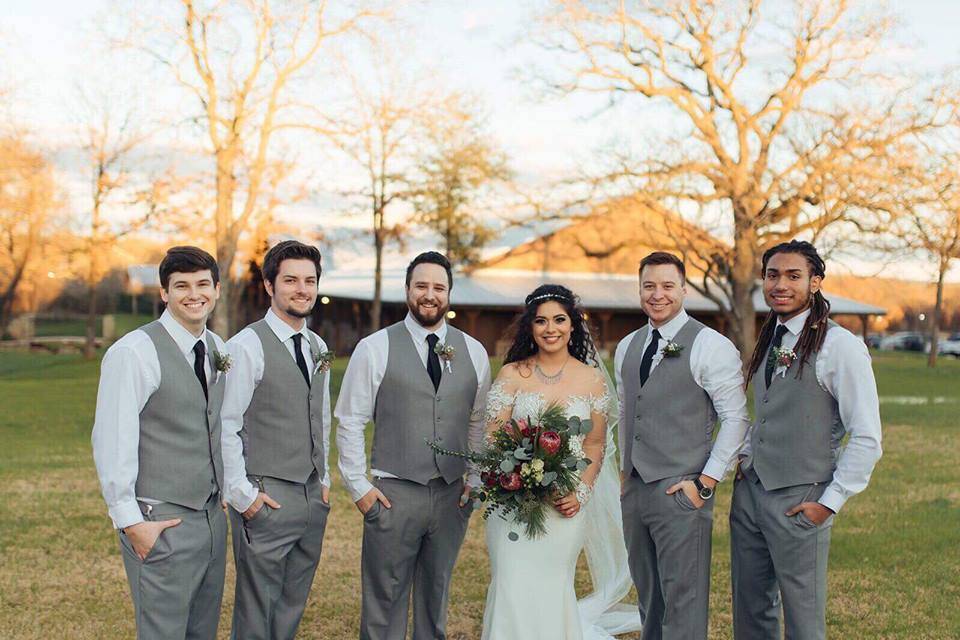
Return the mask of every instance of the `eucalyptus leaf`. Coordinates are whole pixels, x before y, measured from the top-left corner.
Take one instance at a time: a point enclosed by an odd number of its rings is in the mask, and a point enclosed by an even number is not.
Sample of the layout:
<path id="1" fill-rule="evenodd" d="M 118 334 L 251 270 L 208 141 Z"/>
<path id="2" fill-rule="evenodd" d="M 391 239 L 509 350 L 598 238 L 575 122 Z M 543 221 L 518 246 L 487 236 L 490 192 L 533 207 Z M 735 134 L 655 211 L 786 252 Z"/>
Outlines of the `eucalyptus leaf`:
<path id="1" fill-rule="evenodd" d="M 529 460 L 531 456 L 522 446 L 516 448 L 513 453 L 513 455 L 518 461 L 522 461 Z"/>
<path id="2" fill-rule="evenodd" d="M 588 468 L 589 464 L 590 463 L 585 460 L 581 460 L 576 463 L 576 468 L 578 472 L 582 472 Z"/>
<path id="3" fill-rule="evenodd" d="M 545 472 L 540 486 L 547 487 L 556 480 L 558 474 L 553 471 Z"/>
<path id="4" fill-rule="evenodd" d="M 577 463 L 577 458 L 571 456 L 567 458 L 563 461 L 563 465 L 568 468 L 571 469 L 575 468 Z"/>
<path id="5" fill-rule="evenodd" d="M 589 434 L 592 430 L 593 427 L 591 419 L 586 419 L 581 422 L 580 426 L 579 433 L 583 435 Z"/>
<path id="6" fill-rule="evenodd" d="M 508 473 L 513 471 L 515 465 L 513 461 L 509 460 L 503 460 L 500 464 L 500 470 L 504 473 Z"/>

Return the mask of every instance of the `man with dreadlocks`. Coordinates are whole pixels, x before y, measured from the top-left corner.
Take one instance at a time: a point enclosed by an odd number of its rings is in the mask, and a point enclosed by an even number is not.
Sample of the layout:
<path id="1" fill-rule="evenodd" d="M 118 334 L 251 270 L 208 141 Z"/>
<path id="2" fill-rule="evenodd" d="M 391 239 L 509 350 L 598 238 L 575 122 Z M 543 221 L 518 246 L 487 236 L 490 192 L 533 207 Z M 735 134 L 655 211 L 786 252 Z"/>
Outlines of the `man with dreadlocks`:
<path id="1" fill-rule="evenodd" d="M 830 305 L 820 291 L 826 266 L 811 243 L 793 240 L 770 248 L 762 257 L 763 293 L 771 312 L 764 323 L 748 369 L 748 378 L 754 386 L 755 417 L 741 459 L 741 473 L 736 481 L 730 515 L 734 636 L 739 640 L 773 640 L 781 638 L 779 610 L 782 606 L 786 637 L 792 640 L 825 639 L 826 577 L 832 519 L 848 498 L 864 490 L 881 453 L 881 430 L 877 390 L 868 349 L 856 336 L 829 320 Z M 850 435 L 845 449 L 840 447 L 844 435 Z"/>

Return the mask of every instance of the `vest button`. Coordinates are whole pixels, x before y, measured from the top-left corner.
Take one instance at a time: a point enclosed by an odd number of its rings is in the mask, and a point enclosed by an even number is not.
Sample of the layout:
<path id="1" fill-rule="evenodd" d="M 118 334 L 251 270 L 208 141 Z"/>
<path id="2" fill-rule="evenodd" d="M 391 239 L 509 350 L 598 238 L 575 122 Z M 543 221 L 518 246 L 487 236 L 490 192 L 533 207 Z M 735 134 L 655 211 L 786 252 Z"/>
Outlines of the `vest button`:
<path id="1" fill-rule="evenodd" d="M 635 441 L 639 441 L 641 440 L 641 436 L 638 434 L 639 435 L 635 435 L 634 438 Z"/>
<path id="2" fill-rule="evenodd" d="M 762 423 L 766 423 L 767 421 L 767 419 L 766 418 L 762 418 L 760 422 Z"/>
<path id="3" fill-rule="evenodd" d="M 212 410 L 208 410 L 207 413 L 208 416 L 212 416 L 213 415 L 213 411 Z"/>

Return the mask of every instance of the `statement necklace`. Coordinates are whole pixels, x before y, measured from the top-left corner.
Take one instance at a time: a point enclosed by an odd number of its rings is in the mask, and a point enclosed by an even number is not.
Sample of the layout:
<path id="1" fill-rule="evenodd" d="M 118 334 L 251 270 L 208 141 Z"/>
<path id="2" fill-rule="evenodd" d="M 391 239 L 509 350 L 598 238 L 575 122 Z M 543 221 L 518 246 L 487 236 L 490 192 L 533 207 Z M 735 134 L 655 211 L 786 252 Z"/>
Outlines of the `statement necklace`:
<path id="1" fill-rule="evenodd" d="M 569 360 L 569 356 L 557 373 L 552 375 L 546 374 L 537 363 L 534 367 L 534 372 L 538 378 L 543 384 L 552 385 L 559 383 L 562 377 L 566 365 Z"/>

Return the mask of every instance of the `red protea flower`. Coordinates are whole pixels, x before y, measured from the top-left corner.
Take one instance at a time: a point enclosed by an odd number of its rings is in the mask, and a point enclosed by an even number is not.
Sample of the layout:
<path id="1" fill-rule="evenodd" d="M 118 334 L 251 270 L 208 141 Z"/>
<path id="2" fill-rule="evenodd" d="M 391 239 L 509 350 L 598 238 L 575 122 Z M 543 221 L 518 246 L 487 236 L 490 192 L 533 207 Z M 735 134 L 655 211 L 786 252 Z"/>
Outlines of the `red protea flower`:
<path id="1" fill-rule="evenodd" d="M 560 435 L 554 431 L 545 431 L 540 436 L 538 441 L 541 449 L 549 455 L 555 455 L 560 449 L 562 443 Z"/>
<path id="2" fill-rule="evenodd" d="M 520 474 L 516 472 L 513 472 L 501 475 L 499 479 L 500 486 L 507 491 L 518 491 L 522 486 L 522 480 Z"/>

